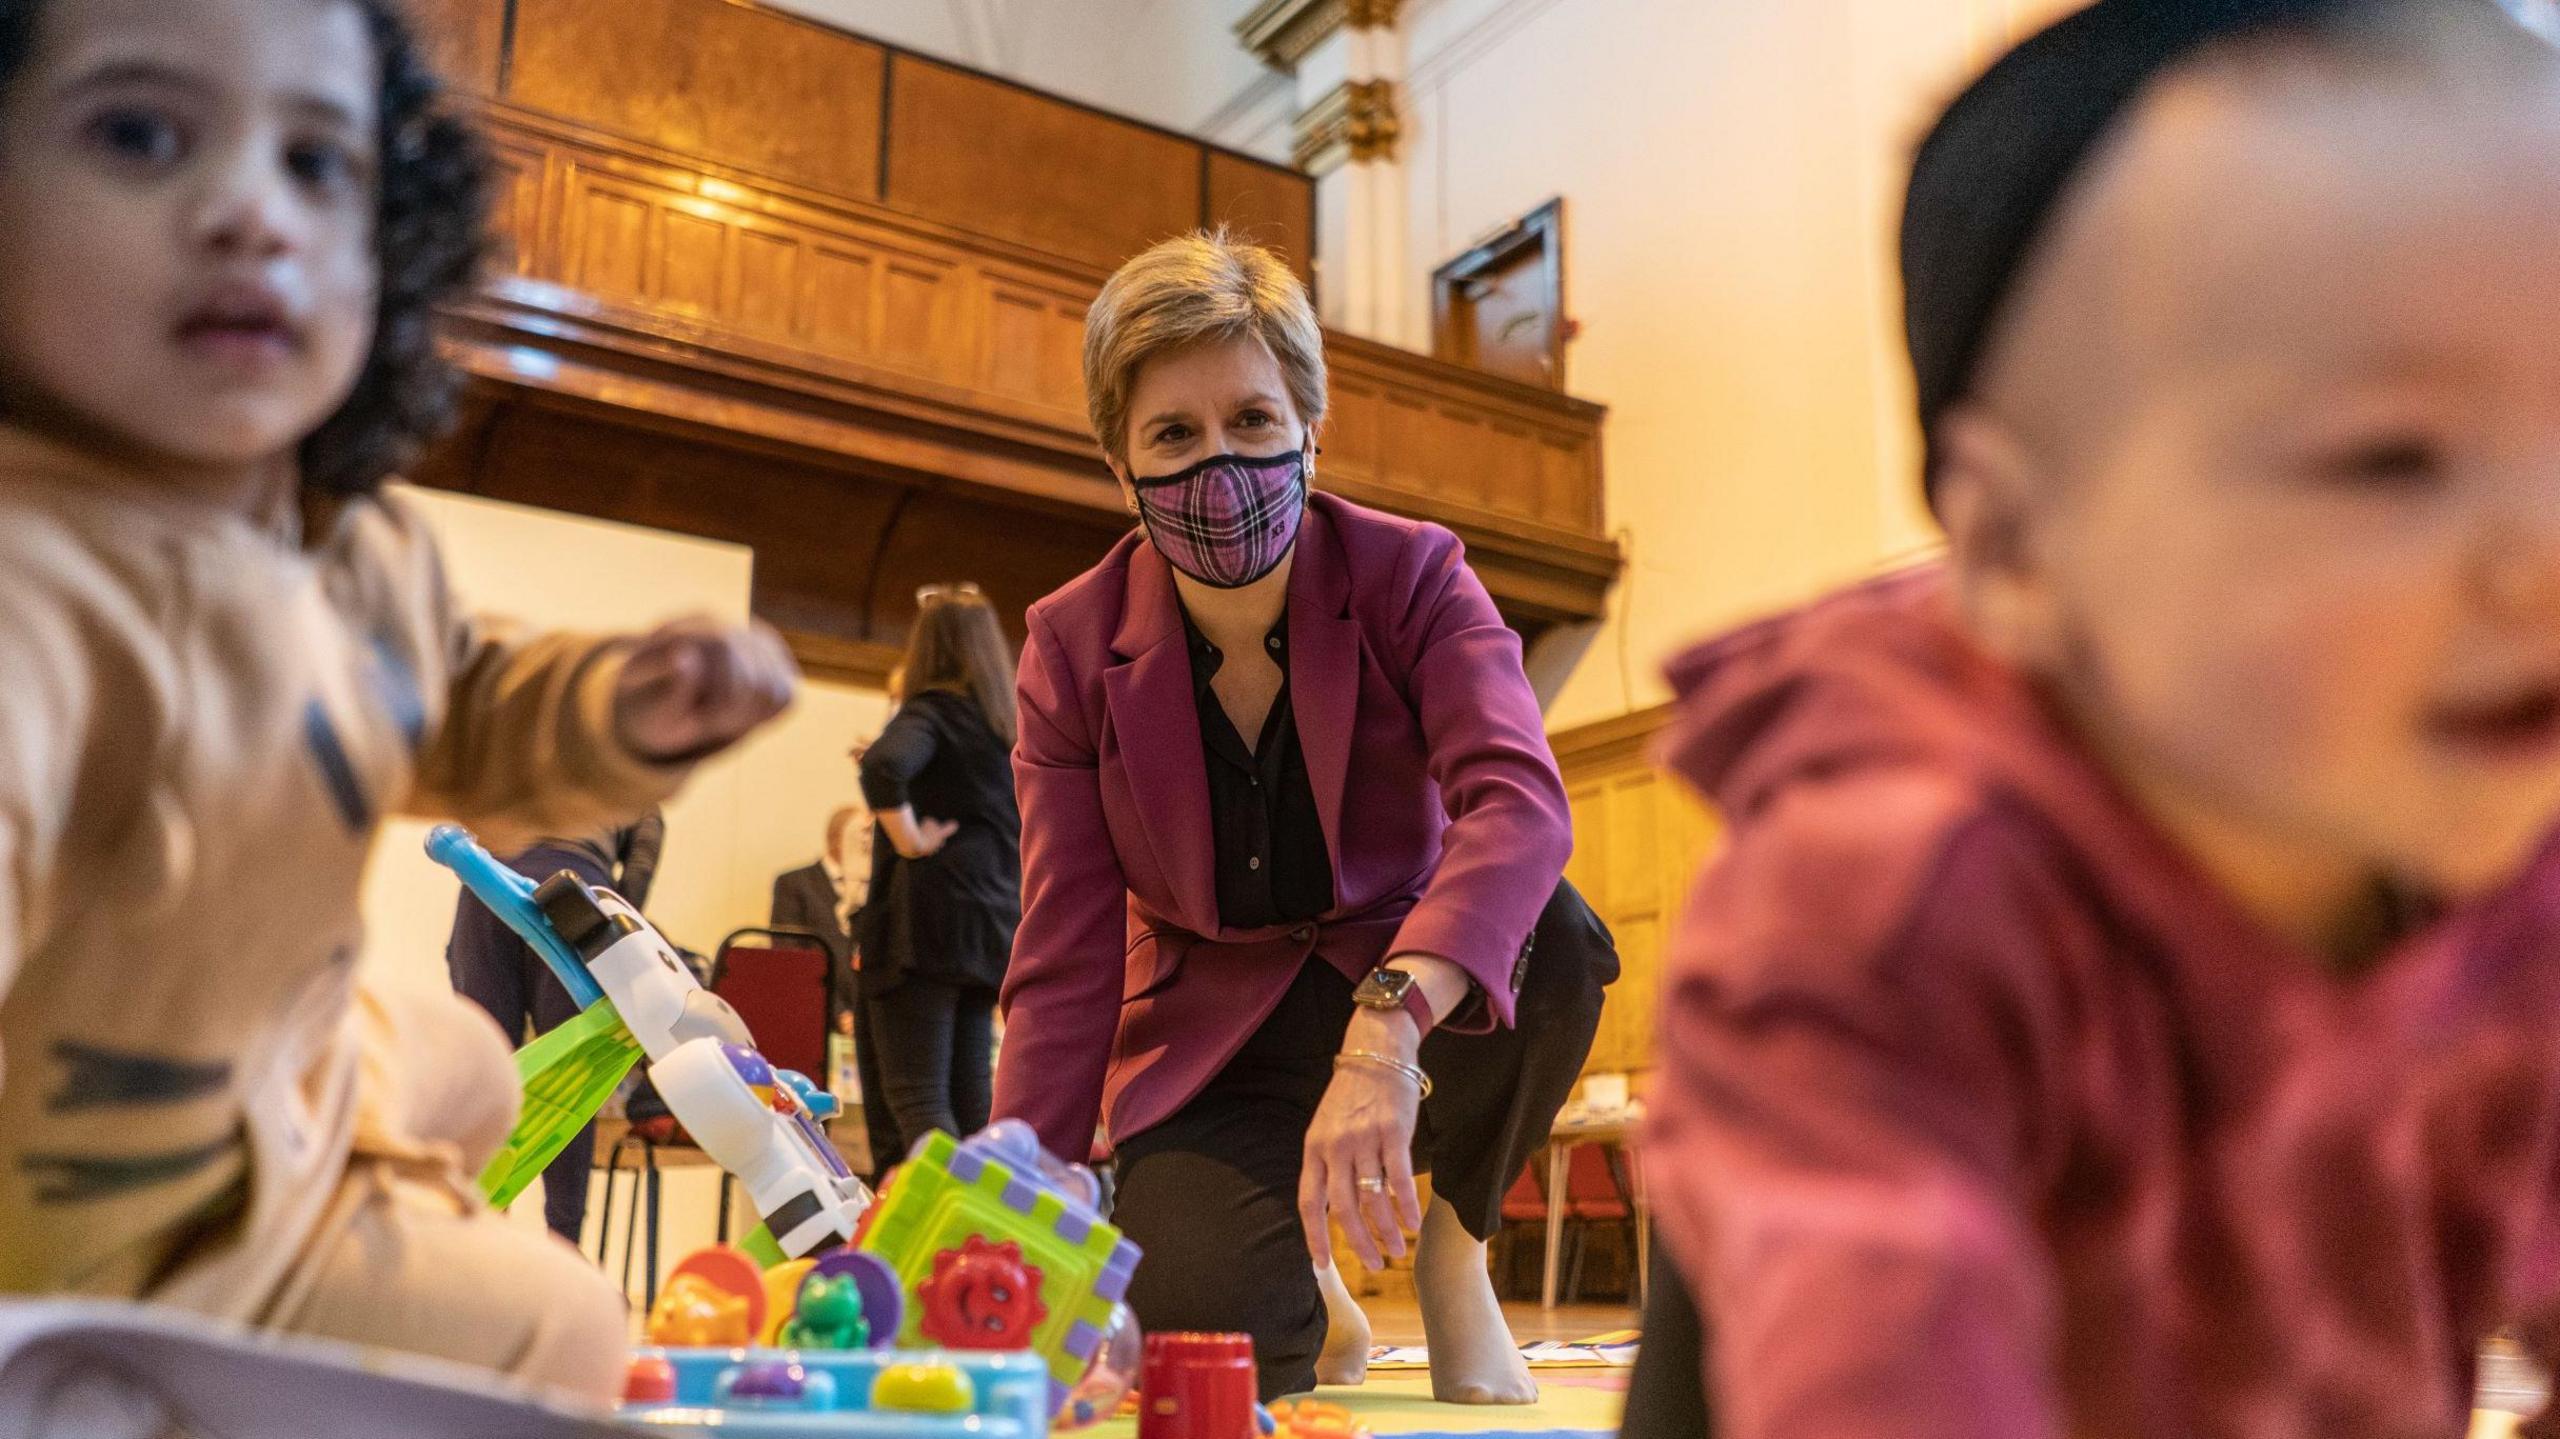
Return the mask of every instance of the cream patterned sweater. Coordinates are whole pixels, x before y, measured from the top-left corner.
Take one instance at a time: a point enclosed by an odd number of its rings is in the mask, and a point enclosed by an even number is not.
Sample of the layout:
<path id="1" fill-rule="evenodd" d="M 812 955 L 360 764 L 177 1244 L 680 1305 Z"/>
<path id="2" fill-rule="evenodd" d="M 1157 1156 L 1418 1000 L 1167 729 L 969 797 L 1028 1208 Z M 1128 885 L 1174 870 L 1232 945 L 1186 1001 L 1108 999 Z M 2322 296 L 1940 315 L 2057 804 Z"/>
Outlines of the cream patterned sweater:
<path id="1" fill-rule="evenodd" d="M 359 1079 L 397 1067 L 366 1063 L 366 1036 L 388 1033 L 356 991 L 359 883 L 379 819 L 391 811 L 454 817 L 498 843 L 622 819 L 671 794 L 682 771 L 641 763 L 610 738 L 617 651 L 608 641 L 557 635 L 513 641 L 462 618 L 422 524 L 390 499 L 303 506 L 259 521 L 190 500 L 23 433 L 0 429 L 0 1292 L 148 1297 L 240 1320 L 262 1319 L 318 1244 L 352 1154 L 417 1157 L 401 1099 Z"/>

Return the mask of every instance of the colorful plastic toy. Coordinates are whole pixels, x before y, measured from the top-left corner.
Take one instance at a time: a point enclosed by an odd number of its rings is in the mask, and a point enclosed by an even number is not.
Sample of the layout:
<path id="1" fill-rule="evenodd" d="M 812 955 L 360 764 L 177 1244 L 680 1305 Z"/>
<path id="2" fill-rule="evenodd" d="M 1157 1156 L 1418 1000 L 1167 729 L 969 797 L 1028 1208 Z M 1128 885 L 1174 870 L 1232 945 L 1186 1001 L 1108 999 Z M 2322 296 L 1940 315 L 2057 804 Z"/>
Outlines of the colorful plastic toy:
<path id="1" fill-rule="evenodd" d="M 1024 1261 L 1020 1244 L 1011 1241 L 995 1244 L 971 1234 L 959 1250 L 944 1250 L 935 1256 L 932 1275 L 915 1286 L 921 1311 L 919 1333 L 936 1343 L 955 1349 L 1000 1350 L 1028 1348 L 1047 1310 L 1040 1297 L 1043 1270 Z"/>
<path id="2" fill-rule="evenodd" d="M 626 1374 L 622 1401 L 627 1405 L 654 1405 L 674 1402 L 676 1395 L 676 1378 L 674 1369 L 662 1356 L 651 1356 L 634 1360 Z"/>
<path id="3" fill-rule="evenodd" d="M 1076 1383 L 1053 1423 L 1060 1430 L 1080 1429 L 1110 1418 L 1136 1415 L 1136 1389 L 1143 1361 L 1143 1337 L 1133 1313 L 1124 1305 L 1116 1308 L 1114 1320 L 1085 1375 Z"/>
<path id="4" fill-rule="evenodd" d="M 806 1257 L 849 1241 L 872 1196 L 839 1157 L 820 1125 L 835 1103 L 804 1076 L 774 1070 L 758 1053 L 734 1009 L 700 985 L 663 937 L 620 896 L 563 872 L 538 885 L 500 864 L 466 832 L 452 825 L 431 831 L 426 848 L 537 952 L 583 1008 L 579 1016 L 529 1045 L 517 1057 L 526 1097 L 516 1130 L 481 1179 L 492 1204 L 507 1205 L 599 1110 L 632 1065 L 645 1056 L 653 1083 L 696 1144 L 741 1182 L 765 1226 L 747 1245 L 782 1257 Z"/>
<path id="5" fill-rule="evenodd" d="M 679 1349 L 642 1351 L 634 1358 L 627 1392 L 654 1397 L 625 1404 L 623 1418 L 639 1425 L 682 1432 L 708 1432 L 739 1439 L 1048 1439 L 1048 1371 L 1038 1356 L 1026 1353 L 899 1353 L 876 1350 L 823 1351 Z"/>
<path id="6" fill-rule="evenodd" d="M 647 1319 L 647 1332 L 652 1344 L 689 1347 L 728 1347 L 745 1345 L 758 1334 L 749 1301 L 696 1275 L 683 1275 L 672 1278 L 661 1292 Z"/>
<path id="7" fill-rule="evenodd" d="M 1354 1417 L 1350 1410 L 1341 1405 L 1308 1399 L 1277 1401 L 1267 1410 L 1274 1422 L 1271 1432 L 1275 1439 L 1373 1439 L 1373 1431 Z"/>
<path id="8" fill-rule="evenodd" d="M 1027 1125 L 1007 1120 L 962 1143 L 937 1132 L 919 1141 L 868 1217 L 856 1248 L 887 1262 L 913 1299 L 895 1340 L 901 1348 L 936 1343 L 960 1349 L 1029 1348 L 1049 1365 L 1052 1409 L 1062 1409 L 1091 1369 L 1123 1312 L 1119 1307 L 1140 1252 L 1095 1212 L 1092 1175 L 1047 1158 Z"/>
<path id="9" fill-rule="evenodd" d="M 1146 1336 L 1138 1429 L 1139 1439 L 1236 1439 L 1257 1434 L 1256 1375 L 1251 1339 L 1243 1334 L 1164 1333 Z"/>
<path id="10" fill-rule="evenodd" d="M 851 1277 L 811 1274 L 798 1292 L 794 1315 L 781 1330 L 782 1347 L 796 1349 L 856 1349 L 869 1347 L 870 1334 L 859 1289 Z"/>
<path id="11" fill-rule="evenodd" d="M 741 1346 L 755 1342 L 768 1326 L 769 1304 L 759 1268 L 740 1251 L 726 1246 L 712 1246 L 690 1255 L 676 1266 L 648 1316 L 645 1328 L 653 1344 L 672 1346 Z"/>
<path id="12" fill-rule="evenodd" d="M 764 1270 L 763 1285 L 767 1301 L 765 1322 L 756 1341 L 761 1347 L 777 1347 L 781 1341 L 781 1332 L 794 1318 L 802 1285 L 816 1266 L 815 1260 L 785 1260 Z"/>
<path id="13" fill-rule="evenodd" d="M 946 1362 L 914 1362 L 894 1365 L 882 1371 L 874 1382 L 872 1402 L 875 1409 L 932 1414 L 968 1414 L 975 1406 L 975 1388 L 965 1373 Z"/>
<path id="14" fill-rule="evenodd" d="M 907 1305 L 899 1277 L 887 1263 L 876 1256 L 852 1250 L 837 1250 L 821 1257 L 814 1266 L 815 1274 L 851 1280 L 860 1297 L 861 1309 L 874 1345 L 886 1346 L 899 1333 Z"/>

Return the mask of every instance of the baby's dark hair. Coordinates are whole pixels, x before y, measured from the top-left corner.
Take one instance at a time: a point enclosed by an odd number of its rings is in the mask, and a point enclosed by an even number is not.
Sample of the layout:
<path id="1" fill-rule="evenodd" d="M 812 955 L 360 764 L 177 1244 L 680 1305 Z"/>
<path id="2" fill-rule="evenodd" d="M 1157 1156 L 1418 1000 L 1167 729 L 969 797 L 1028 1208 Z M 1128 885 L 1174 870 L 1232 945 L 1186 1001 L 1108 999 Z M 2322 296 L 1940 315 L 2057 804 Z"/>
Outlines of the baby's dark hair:
<path id="1" fill-rule="evenodd" d="M 299 447 L 304 488 L 339 495 L 368 494 L 416 458 L 450 424 L 460 377 L 435 349 L 436 307 L 473 284 L 488 245 L 487 220 L 491 165 L 484 141 L 446 102 L 444 88 L 423 54 L 402 0 L 344 0 L 361 11 L 371 36 L 381 88 L 376 133 L 380 162 L 375 236 L 379 289 L 371 348 L 350 397 Z M 47 0 L 0 0 L 0 91 L 13 83 L 28 59 Z"/>

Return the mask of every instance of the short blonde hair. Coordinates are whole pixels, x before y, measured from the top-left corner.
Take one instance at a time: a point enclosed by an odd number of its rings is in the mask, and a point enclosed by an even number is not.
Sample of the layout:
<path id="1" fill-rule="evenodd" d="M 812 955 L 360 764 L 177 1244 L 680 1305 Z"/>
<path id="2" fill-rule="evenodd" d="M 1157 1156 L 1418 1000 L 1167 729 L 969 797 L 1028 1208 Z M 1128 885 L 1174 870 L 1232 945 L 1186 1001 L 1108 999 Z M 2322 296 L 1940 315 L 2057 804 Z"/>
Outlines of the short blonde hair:
<path id="1" fill-rule="evenodd" d="M 1326 408 L 1327 383 L 1321 327 L 1305 287 L 1281 260 L 1266 248 L 1235 240 L 1221 228 L 1164 241 L 1125 263 L 1107 282 L 1087 313 L 1083 362 L 1089 417 L 1097 440 L 1112 459 L 1126 462 L 1128 411 L 1137 376 L 1146 364 L 1166 353 L 1200 342 L 1257 338 L 1279 363 L 1293 404 L 1311 434 L 1320 424 Z"/>

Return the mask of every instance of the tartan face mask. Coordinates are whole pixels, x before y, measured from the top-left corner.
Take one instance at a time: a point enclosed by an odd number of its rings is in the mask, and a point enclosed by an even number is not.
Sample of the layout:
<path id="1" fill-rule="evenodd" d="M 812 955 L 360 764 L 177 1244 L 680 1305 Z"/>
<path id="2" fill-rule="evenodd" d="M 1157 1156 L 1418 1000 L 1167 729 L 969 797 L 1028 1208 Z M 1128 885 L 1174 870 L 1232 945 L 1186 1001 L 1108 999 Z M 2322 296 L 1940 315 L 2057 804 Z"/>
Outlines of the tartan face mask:
<path id="1" fill-rule="evenodd" d="M 1214 456 L 1168 476 L 1132 480 L 1151 542 L 1175 569 L 1201 583 L 1219 589 L 1242 588 L 1270 574 L 1293 548 L 1306 504 L 1306 456 L 1302 450 L 1274 456 L 1252 457 L 1229 454 Z"/>

